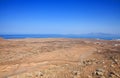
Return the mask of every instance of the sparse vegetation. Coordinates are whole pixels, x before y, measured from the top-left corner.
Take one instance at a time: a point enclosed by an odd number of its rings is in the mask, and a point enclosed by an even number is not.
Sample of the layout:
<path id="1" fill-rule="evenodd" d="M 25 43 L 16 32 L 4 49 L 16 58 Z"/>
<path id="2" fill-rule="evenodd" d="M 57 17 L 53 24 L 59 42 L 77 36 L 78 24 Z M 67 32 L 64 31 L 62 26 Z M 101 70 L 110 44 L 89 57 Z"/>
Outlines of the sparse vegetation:
<path id="1" fill-rule="evenodd" d="M 83 39 L 32 39 L 4 40 L 4 42 L 2 38 L 2 41 L 0 45 L 0 77 L 3 78 L 50 78 L 120 78 L 120 46 L 115 46 L 116 43 L 120 44 L 120 42 L 116 41 L 111 41 Z M 100 44 L 95 44 L 95 43 L 99 43 Z"/>

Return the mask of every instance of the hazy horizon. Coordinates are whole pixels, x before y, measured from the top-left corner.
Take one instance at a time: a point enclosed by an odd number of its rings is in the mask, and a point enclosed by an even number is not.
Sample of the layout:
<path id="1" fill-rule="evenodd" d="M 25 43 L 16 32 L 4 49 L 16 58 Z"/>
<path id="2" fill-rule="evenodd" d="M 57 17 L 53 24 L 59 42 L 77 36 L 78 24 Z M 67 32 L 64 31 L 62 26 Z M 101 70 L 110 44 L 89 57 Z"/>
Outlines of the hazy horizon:
<path id="1" fill-rule="evenodd" d="M 80 34 L 95 33 L 99 33 L 120 34 L 120 1 L 118 0 L 1 0 L 0 3 L 0 34 Z"/>

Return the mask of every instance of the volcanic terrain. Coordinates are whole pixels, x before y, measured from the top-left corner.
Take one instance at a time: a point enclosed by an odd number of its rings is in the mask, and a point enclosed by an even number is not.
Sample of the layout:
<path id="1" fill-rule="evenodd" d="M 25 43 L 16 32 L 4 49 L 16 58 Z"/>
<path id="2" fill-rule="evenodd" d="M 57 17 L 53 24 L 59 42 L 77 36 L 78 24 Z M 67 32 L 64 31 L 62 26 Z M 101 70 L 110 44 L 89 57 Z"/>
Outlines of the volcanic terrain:
<path id="1" fill-rule="evenodd" d="M 36 38 L 16 39 L 10 39 L 6 40 L 1 38 L 0 41 L 0 78 L 120 78 L 120 41 L 114 40 L 106 40 L 88 39 L 84 39 L 56 38 Z"/>

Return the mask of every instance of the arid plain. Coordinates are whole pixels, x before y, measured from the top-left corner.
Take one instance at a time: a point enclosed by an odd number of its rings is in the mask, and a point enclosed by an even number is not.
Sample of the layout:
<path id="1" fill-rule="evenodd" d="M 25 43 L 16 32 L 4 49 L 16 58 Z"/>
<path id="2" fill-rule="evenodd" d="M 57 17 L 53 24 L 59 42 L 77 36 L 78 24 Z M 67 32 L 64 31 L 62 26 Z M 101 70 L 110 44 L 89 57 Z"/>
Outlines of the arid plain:
<path id="1" fill-rule="evenodd" d="M 60 38 L 38 38 L 14 39 L 10 39 L 6 40 L 1 38 L 0 41 L 0 78 L 120 78 L 120 41 L 114 40 L 105 40 L 87 39 L 80 39 Z"/>

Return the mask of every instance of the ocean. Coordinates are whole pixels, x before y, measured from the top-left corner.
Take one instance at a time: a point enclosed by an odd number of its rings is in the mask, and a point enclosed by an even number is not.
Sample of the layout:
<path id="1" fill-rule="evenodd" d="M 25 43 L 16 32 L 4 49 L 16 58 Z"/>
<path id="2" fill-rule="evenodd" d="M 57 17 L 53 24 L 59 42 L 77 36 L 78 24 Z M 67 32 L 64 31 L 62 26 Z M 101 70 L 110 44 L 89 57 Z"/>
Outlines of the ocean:
<path id="1" fill-rule="evenodd" d="M 17 39 L 30 38 L 84 38 L 97 39 L 111 40 L 118 39 L 120 39 L 120 36 L 118 35 L 102 34 L 83 34 L 79 35 L 69 34 L 65 35 L 57 34 L 15 34 L 17 35 L 13 34 L 15 35 L 0 35 L 1 38 L 8 39 Z"/>

